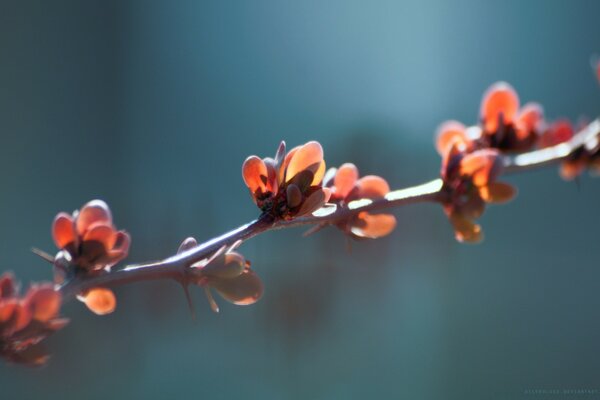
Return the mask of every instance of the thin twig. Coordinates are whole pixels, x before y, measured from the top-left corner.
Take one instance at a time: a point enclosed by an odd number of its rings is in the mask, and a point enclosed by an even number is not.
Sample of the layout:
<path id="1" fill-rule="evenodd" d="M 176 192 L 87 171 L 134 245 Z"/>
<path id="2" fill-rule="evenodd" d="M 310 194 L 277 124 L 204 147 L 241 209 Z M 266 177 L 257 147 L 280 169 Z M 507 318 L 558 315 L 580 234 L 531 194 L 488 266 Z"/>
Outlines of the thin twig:
<path id="1" fill-rule="evenodd" d="M 382 199 L 364 199 L 356 200 L 343 207 L 327 205 L 310 216 L 301 217 L 286 221 L 274 221 L 269 217 L 264 215 L 251 222 L 192 248 L 157 262 L 129 266 L 100 275 L 76 276 L 59 288 L 65 297 L 71 297 L 82 291 L 95 287 L 110 287 L 145 280 L 173 279 L 180 281 L 186 274 L 190 266 L 209 257 L 220 249 L 236 245 L 267 231 L 310 225 L 322 226 L 335 225 L 361 212 L 370 211 L 378 211 L 417 203 L 434 202 L 443 202 L 445 195 L 443 181 L 439 178 L 423 184 L 390 192 Z M 513 174 L 558 164 L 566 159 L 583 146 L 592 146 L 596 144 L 600 135 L 600 120 L 596 119 L 579 132 L 568 142 L 544 149 L 524 153 L 514 156 L 505 155 L 503 161 L 505 174 Z"/>

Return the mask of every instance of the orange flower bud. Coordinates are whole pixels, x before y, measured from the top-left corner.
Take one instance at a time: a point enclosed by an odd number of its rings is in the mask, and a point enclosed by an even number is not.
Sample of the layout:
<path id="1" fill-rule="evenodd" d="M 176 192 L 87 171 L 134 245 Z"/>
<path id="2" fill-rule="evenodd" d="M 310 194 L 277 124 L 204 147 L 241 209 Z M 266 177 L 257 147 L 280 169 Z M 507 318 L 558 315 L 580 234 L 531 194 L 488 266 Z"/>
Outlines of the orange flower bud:
<path id="1" fill-rule="evenodd" d="M 130 244 L 130 236 L 124 231 L 117 231 L 112 222 L 112 215 L 107 204 L 100 200 L 94 200 L 89 202 L 72 215 L 62 212 L 55 217 L 52 228 L 52 235 L 57 247 L 69 254 L 74 265 L 87 270 L 100 270 L 109 268 L 127 256 Z"/>
<path id="2" fill-rule="evenodd" d="M 352 201 L 362 199 L 373 199 L 383 198 L 390 190 L 389 186 L 385 179 L 378 176 L 370 175 L 358 179 L 359 175 L 358 169 L 353 164 L 347 163 L 336 170 L 332 169 L 330 174 L 331 192 L 332 193 L 330 201 L 341 206 L 345 206 Z M 387 214 L 378 214 L 374 215 L 367 212 L 361 212 L 346 221 L 341 222 L 337 226 L 343 231 L 356 237 L 375 239 L 390 234 L 396 226 L 396 219 L 393 215 Z"/>
<path id="3" fill-rule="evenodd" d="M 244 181 L 249 190 L 255 203 L 263 212 L 271 215 L 275 218 L 290 219 L 311 213 L 322 207 L 328 199 L 330 194 L 328 189 L 323 188 L 322 182 L 325 172 L 325 163 L 323 159 L 323 150 L 320 144 L 314 140 L 295 148 L 286 153 L 286 147 L 283 141 L 279 147 L 274 159 L 269 158 L 261 159 L 255 155 L 247 158 L 242 167 L 242 173 Z"/>
<path id="4" fill-rule="evenodd" d="M 84 303 L 88 308 L 91 311 L 98 315 L 106 315 L 114 312 L 116 305 L 116 298 L 114 294 L 110 289 L 104 288 L 93 288 L 79 295 L 78 299 Z"/>

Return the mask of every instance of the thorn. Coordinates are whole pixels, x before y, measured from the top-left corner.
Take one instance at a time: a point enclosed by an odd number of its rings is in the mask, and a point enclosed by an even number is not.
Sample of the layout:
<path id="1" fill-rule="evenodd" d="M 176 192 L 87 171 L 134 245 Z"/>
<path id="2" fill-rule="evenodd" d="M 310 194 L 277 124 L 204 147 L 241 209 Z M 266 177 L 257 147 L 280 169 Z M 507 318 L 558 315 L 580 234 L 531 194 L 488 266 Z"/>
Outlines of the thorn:
<path id="1" fill-rule="evenodd" d="M 196 321 L 196 313 L 195 309 L 189 290 L 189 285 L 181 281 L 181 285 L 184 291 L 188 305 L 191 315 L 192 320 Z"/>
<path id="2" fill-rule="evenodd" d="M 33 253 L 49 263 L 54 264 L 55 258 L 48 253 L 47 253 L 40 249 L 33 247 L 31 249 L 32 253 Z"/>
<path id="3" fill-rule="evenodd" d="M 320 231 L 327 226 L 325 225 L 327 224 L 319 224 L 309 229 L 302 234 L 302 237 L 307 237 Z"/>
<path id="4" fill-rule="evenodd" d="M 204 288 L 208 301 L 213 312 L 218 313 L 220 311 L 218 306 L 216 302 L 213 297 L 209 287 L 208 286 L 204 286 Z"/>
<path id="5" fill-rule="evenodd" d="M 227 250 L 227 252 L 230 252 L 238 248 L 243 242 L 241 239 L 233 243 Z"/>

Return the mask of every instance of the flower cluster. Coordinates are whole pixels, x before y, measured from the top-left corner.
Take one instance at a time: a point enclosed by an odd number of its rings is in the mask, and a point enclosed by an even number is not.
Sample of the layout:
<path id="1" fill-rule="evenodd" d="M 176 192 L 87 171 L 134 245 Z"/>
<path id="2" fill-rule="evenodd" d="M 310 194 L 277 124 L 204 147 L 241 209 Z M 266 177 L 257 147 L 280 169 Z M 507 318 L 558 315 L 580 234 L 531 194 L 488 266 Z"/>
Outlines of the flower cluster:
<path id="1" fill-rule="evenodd" d="M 482 229 L 475 221 L 483 214 L 486 204 L 507 202 L 515 196 L 517 190 L 510 185 L 496 180 L 503 168 L 501 153 L 506 152 L 517 152 L 527 150 L 535 146 L 544 126 L 542 107 L 536 103 L 529 103 L 520 108 L 517 92 L 508 83 L 500 82 L 491 86 L 484 94 L 480 108 L 480 125 L 470 128 L 457 121 L 448 121 L 440 125 L 437 132 L 436 147 L 442 158 L 441 176 L 444 182 L 444 209 L 454 227 L 456 239 L 462 242 L 479 242 L 483 237 Z"/>
<path id="2" fill-rule="evenodd" d="M 281 143 L 274 158 L 266 158 L 262 159 L 256 156 L 249 156 L 242 165 L 242 173 L 244 181 L 249 190 L 254 201 L 264 214 L 269 215 L 276 219 L 289 219 L 310 214 L 321 207 L 328 201 L 330 194 L 329 190 L 321 185 L 325 170 L 325 163 L 323 159 L 323 150 L 320 144 L 314 140 L 301 146 L 296 147 L 286 153 L 285 141 Z"/>
<path id="3" fill-rule="evenodd" d="M 587 169 L 594 175 L 600 174 L 600 144 L 596 138 L 585 144 L 577 149 L 565 160 L 561 164 L 559 171 L 562 178 L 566 180 L 572 180 L 578 177 Z M 560 119 L 548 125 L 545 131 L 540 138 L 539 143 L 539 147 L 544 148 L 561 144 L 567 142 L 573 138 L 575 130 L 572 123 L 566 119 Z M 583 126 L 585 124 L 578 124 Z"/>
<path id="4" fill-rule="evenodd" d="M 520 152 L 533 148 L 544 128 L 543 108 L 537 103 L 531 102 L 521 107 L 519 98 L 515 90 L 508 83 L 499 82 L 490 86 L 485 92 L 480 105 L 480 125 L 468 128 L 458 121 L 448 121 L 441 124 L 437 131 L 436 148 L 441 155 L 445 154 L 452 143 L 457 143 L 463 151 L 470 152 L 477 149 L 494 148 L 502 152 Z"/>
<path id="5" fill-rule="evenodd" d="M 327 171 L 324 180 L 323 185 L 331 190 L 330 202 L 342 206 L 347 206 L 351 201 L 362 199 L 369 199 L 373 200 L 382 198 L 389 193 L 390 189 L 386 180 L 378 176 L 370 175 L 359 178 L 359 173 L 357 168 L 354 164 L 346 163 L 337 168 L 332 168 Z M 387 235 L 392 232 L 396 225 L 396 219 L 393 215 L 387 214 L 372 214 L 366 211 L 362 211 L 348 219 L 338 223 L 337 227 L 346 233 L 361 238 L 369 238 L 374 239 Z"/>
<path id="6" fill-rule="evenodd" d="M 20 296 L 17 284 L 11 274 L 6 273 L 0 277 L 0 355 L 11 361 L 35 366 L 44 364 L 49 357 L 40 345 L 41 341 L 49 335 L 65 326 L 69 320 L 58 317 L 61 304 L 61 296 L 59 292 L 55 291 L 52 284 L 48 283 L 32 285 L 24 296 Z"/>
<path id="7" fill-rule="evenodd" d="M 55 266 L 62 266 L 56 269 L 56 283 L 62 283 L 66 276 L 81 274 L 98 274 L 107 273 L 111 267 L 127 256 L 131 240 L 129 234 L 122 230 L 117 230 L 113 223 L 112 214 L 107 204 L 101 200 L 92 200 L 72 214 L 61 212 L 55 217 L 52 227 L 52 234 L 55 244 L 60 250 L 55 259 Z M 89 309 L 99 315 L 107 314 L 113 311 L 116 305 L 116 299 L 111 290 L 104 288 L 94 288 L 79 294 L 78 299 L 84 302 Z M 65 264 L 59 264 L 60 260 L 66 260 Z"/>
<path id="8" fill-rule="evenodd" d="M 459 145 L 453 144 L 445 154 L 442 164 L 441 175 L 444 182 L 446 197 L 444 204 L 444 210 L 454 227 L 456 239 L 461 242 L 478 242 L 484 237 L 481 228 L 475 221 L 484 213 L 486 203 L 502 203 L 511 200 L 517 192 L 511 185 L 496 181 L 502 170 L 502 165 L 498 150 L 494 149 L 482 149 L 469 153 L 462 151 Z"/>
<path id="9" fill-rule="evenodd" d="M 190 268 L 193 283 L 204 288 L 209 303 L 213 311 L 218 312 L 219 308 L 211 293 L 212 288 L 224 299 L 236 305 L 251 305 L 260 299 L 264 291 L 262 281 L 250 267 L 250 262 L 242 255 L 234 250 L 238 243 L 228 248 L 224 247 L 205 260 L 193 264 Z M 193 238 L 188 238 L 181 245 L 178 251 L 180 253 L 196 246 L 198 242 Z"/>

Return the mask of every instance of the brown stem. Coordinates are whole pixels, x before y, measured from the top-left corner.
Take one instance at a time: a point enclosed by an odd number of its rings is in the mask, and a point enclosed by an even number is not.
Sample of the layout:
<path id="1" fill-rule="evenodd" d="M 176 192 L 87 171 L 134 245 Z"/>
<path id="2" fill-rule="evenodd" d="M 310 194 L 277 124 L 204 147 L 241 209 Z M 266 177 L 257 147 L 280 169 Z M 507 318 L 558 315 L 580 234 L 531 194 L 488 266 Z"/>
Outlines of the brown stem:
<path id="1" fill-rule="evenodd" d="M 343 207 L 332 206 L 327 205 L 310 216 L 301 217 L 288 221 L 273 221 L 269 216 L 261 216 L 256 220 L 201 244 L 191 249 L 156 262 L 127 266 L 122 269 L 95 276 L 76 276 L 63 285 L 60 290 L 66 298 L 94 287 L 110 287 L 138 281 L 166 279 L 172 279 L 184 282 L 187 270 L 191 265 L 209 257 L 221 248 L 245 241 L 266 231 L 309 225 L 322 226 L 333 225 L 363 211 L 378 211 L 416 203 L 444 201 L 445 193 L 442 180 L 438 178 L 423 184 L 390 192 L 384 198 L 372 200 L 368 199 L 355 200 Z M 544 149 L 524 153 L 514 156 L 504 155 L 504 173 L 512 174 L 557 164 L 569 157 L 582 146 L 594 146 L 600 135 L 600 120 L 596 119 L 579 132 L 568 142 Z"/>

